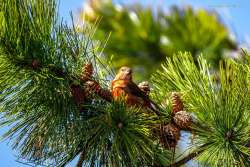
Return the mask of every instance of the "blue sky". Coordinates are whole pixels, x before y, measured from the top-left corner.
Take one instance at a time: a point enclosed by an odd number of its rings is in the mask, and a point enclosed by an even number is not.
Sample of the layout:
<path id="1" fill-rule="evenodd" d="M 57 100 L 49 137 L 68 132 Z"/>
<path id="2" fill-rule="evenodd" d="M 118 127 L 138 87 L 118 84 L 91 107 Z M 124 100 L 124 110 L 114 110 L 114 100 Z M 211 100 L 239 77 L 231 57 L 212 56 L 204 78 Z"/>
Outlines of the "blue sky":
<path id="1" fill-rule="evenodd" d="M 250 4 L 250 0 L 185 0 L 130 0 L 124 1 L 126 0 L 114 0 L 114 2 L 119 3 L 133 3 L 135 2 L 142 3 L 147 6 L 149 5 L 156 9 L 159 5 L 167 11 L 170 5 L 179 5 L 183 6 L 186 5 L 190 5 L 196 8 L 204 8 L 208 10 L 213 10 L 217 11 L 220 15 L 223 21 L 230 29 L 233 35 L 235 35 L 238 42 L 245 46 L 247 42 L 249 47 L 250 41 L 250 23 L 249 18 Z M 15 162 L 15 153 L 10 149 L 10 145 L 7 145 L 7 141 L 5 141 L 0 143 L 0 166 L 5 167 L 23 167 L 27 166 L 25 165 Z M 59 13 L 65 19 L 63 20 L 69 21 L 70 19 L 69 15 L 70 11 L 76 12 L 83 6 L 84 2 L 83 0 L 61 0 Z M 0 128 L 0 135 L 6 131 L 6 128 Z M 70 166 L 75 166 L 73 161 L 72 164 L 67 165 Z"/>

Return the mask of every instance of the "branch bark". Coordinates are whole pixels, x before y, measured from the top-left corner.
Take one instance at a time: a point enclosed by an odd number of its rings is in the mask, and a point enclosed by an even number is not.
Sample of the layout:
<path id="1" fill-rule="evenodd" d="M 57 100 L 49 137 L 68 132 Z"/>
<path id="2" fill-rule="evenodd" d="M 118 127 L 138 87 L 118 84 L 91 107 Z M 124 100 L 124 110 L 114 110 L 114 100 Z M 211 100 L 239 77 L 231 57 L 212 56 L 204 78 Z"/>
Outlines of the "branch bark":
<path id="1" fill-rule="evenodd" d="M 201 149 L 191 153 L 182 159 L 166 167 L 179 167 L 183 165 L 194 158 L 201 154 L 205 149 L 204 146 L 205 148 L 208 144 L 209 146 L 209 143 L 207 143 L 203 145 L 199 148 Z"/>
<path id="2" fill-rule="evenodd" d="M 84 159 L 85 159 L 85 153 L 83 150 L 80 154 L 79 160 L 78 161 L 76 167 L 82 167 Z"/>

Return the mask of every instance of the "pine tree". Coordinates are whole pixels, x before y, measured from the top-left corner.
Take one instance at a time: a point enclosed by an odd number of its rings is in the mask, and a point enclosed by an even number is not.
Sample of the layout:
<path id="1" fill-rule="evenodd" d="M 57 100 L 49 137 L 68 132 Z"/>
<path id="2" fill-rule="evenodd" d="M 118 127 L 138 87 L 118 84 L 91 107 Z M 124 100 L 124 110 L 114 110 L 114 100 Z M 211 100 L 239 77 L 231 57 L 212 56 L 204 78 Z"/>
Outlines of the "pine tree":
<path id="1" fill-rule="evenodd" d="M 183 7 L 172 6 L 167 14 L 163 9 L 161 6 L 156 11 L 150 7 L 136 3 L 130 4 L 122 4 L 116 3 L 111 0 L 87 0 L 85 6 L 78 17 L 86 23 L 96 24 L 96 19 L 100 19 L 96 32 L 93 37 L 98 40 L 104 40 L 107 38 L 107 34 L 111 33 L 108 43 L 105 46 L 104 54 L 107 56 L 113 55 L 113 59 L 117 62 L 113 66 L 120 66 L 127 63 L 134 67 L 143 71 L 140 75 L 135 76 L 140 79 L 145 78 L 150 78 L 150 76 L 154 71 L 165 59 L 165 57 L 172 57 L 175 52 L 182 51 L 190 51 L 192 55 L 196 59 L 202 52 L 206 60 L 215 68 L 217 68 L 220 60 L 225 59 L 225 51 L 232 51 L 237 49 L 237 43 L 230 37 L 230 33 L 226 26 L 221 22 L 220 18 L 216 12 L 208 11 L 204 9 L 195 9 L 189 6 Z"/>
<path id="2" fill-rule="evenodd" d="M 249 109 L 250 99 L 249 78 L 250 70 L 248 60 L 244 64 L 229 59 L 220 64 L 219 77 L 210 71 L 209 65 L 202 55 L 198 60 L 198 66 L 190 53 L 177 53 L 172 59 L 167 58 L 161 69 L 152 76 L 152 83 L 154 88 L 149 97 L 159 105 L 160 114 L 156 114 L 150 110 L 137 106 L 128 106 L 122 99 L 114 101 L 108 89 L 110 83 L 109 78 L 113 77 L 112 68 L 100 61 L 99 56 L 95 51 L 97 46 L 92 40 L 94 29 L 87 27 L 81 32 L 77 31 L 73 23 L 71 27 L 60 21 L 57 11 L 57 4 L 55 0 L 3 0 L 1 4 L 0 18 L 1 23 L 0 40 L 0 109 L 1 116 L 0 126 L 7 126 L 11 128 L 1 137 L 11 140 L 13 149 L 17 150 L 19 154 L 18 158 L 30 164 L 50 166 L 64 166 L 80 154 L 77 166 L 181 166 L 191 159 L 196 159 L 205 166 L 249 166 L 249 133 L 249 124 L 250 118 Z M 186 130 L 193 135 L 193 141 L 187 149 L 188 156 L 175 157 L 175 147 L 179 139 L 180 130 Z"/>

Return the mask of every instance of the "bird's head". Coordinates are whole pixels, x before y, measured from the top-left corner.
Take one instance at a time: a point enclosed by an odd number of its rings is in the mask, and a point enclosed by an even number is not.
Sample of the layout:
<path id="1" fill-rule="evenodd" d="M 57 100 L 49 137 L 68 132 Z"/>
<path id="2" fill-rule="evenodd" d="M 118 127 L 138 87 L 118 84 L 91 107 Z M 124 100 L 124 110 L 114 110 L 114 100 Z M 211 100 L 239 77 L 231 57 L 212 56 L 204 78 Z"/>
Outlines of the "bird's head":
<path id="1" fill-rule="evenodd" d="M 132 69 L 130 67 L 124 66 L 120 68 L 118 74 L 116 75 L 115 80 L 132 80 Z"/>

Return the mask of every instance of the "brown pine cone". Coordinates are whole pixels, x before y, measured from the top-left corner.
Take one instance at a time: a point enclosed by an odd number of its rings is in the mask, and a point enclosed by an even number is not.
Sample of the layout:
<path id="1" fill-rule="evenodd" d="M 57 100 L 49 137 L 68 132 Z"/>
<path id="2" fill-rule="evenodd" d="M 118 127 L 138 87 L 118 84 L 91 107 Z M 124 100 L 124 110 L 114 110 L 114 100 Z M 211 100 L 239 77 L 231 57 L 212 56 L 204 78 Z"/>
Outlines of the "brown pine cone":
<path id="1" fill-rule="evenodd" d="M 148 82 L 149 81 L 144 81 L 140 83 L 139 82 L 138 86 L 145 94 L 145 95 L 149 96 L 150 92 L 150 86 Z"/>
<path id="2" fill-rule="evenodd" d="M 176 147 L 177 143 L 180 138 L 180 129 L 173 124 L 171 123 L 170 123 L 166 125 L 161 125 L 160 130 L 160 142 L 163 146 L 164 147 L 168 149 Z"/>
<path id="3" fill-rule="evenodd" d="M 184 111 L 180 111 L 176 113 L 175 114 L 173 118 L 174 122 L 177 126 L 183 130 L 190 130 L 191 128 L 192 122 L 192 118 L 190 114 L 188 112 Z"/>
<path id="4" fill-rule="evenodd" d="M 31 65 L 34 70 L 36 70 L 40 68 L 41 66 L 40 62 L 38 60 L 34 59 L 33 61 L 32 59 Z"/>
<path id="5" fill-rule="evenodd" d="M 34 144 L 34 157 L 38 158 L 42 157 L 42 152 L 44 144 L 44 141 L 42 137 L 40 136 L 39 135 L 36 139 L 36 140 Z"/>
<path id="6" fill-rule="evenodd" d="M 89 63 L 85 64 L 82 70 L 81 79 L 81 80 L 85 81 L 90 80 L 93 76 L 93 67 L 92 63 Z"/>
<path id="7" fill-rule="evenodd" d="M 82 86 L 78 85 L 73 84 L 70 86 L 70 90 L 75 102 L 76 102 L 77 106 L 80 106 L 84 101 L 86 95 L 84 91 L 81 87 Z"/>
<path id="8" fill-rule="evenodd" d="M 111 102 L 112 100 L 112 95 L 110 91 L 102 88 L 99 83 L 93 80 L 89 80 L 91 81 L 87 81 L 85 84 L 86 89 L 85 92 L 87 92 L 88 95 L 92 94 L 96 94 L 106 100 Z"/>
<path id="9" fill-rule="evenodd" d="M 178 113 L 176 112 L 183 111 L 184 110 L 184 106 L 182 100 L 181 102 L 180 94 L 177 92 L 172 92 L 171 97 L 172 95 L 172 108 L 173 114 Z"/>

